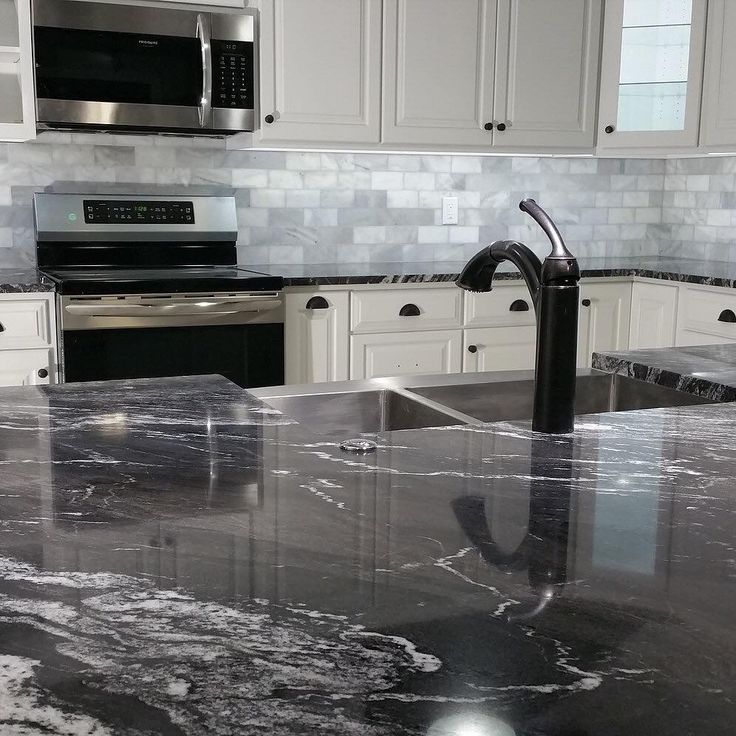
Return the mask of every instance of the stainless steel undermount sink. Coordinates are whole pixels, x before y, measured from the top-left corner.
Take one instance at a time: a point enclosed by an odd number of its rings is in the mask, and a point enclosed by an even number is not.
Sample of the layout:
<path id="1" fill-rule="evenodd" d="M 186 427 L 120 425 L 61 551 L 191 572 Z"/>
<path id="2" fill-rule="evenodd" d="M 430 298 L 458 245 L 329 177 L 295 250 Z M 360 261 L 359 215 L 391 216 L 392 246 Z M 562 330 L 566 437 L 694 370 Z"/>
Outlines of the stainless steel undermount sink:
<path id="1" fill-rule="evenodd" d="M 268 404 L 298 422 L 323 433 L 345 435 L 367 433 L 452 425 L 463 423 L 463 419 L 435 407 L 432 402 L 408 395 L 404 392 L 381 388 L 372 390 L 291 394 L 265 396 L 266 388 L 254 392 Z"/>
<path id="2" fill-rule="evenodd" d="M 410 388 L 412 392 L 455 410 L 466 414 L 482 422 L 531 419 L 533 411 L 534 380 L 519 380 L 493 381 L 485 383 L 468 383 Z M 620 375 L 591 372 L 577 377 L 575 415 L 714 403 L 694 395 Z"/>
<path id="3" fill-rule="evenodd" d="M 412 376 L 321 384 L 253 389 L 253 394 L 285 415 L 323 435 L 334 435 L 343 438 L 358 434 L 488 422 L 532 419 L 534 380 L 532 371 L 431 376 Z M 592 370 L 579 373 L 577 378 L 575 415 L 714 403 L 697 396 L 639 380 Z"/>

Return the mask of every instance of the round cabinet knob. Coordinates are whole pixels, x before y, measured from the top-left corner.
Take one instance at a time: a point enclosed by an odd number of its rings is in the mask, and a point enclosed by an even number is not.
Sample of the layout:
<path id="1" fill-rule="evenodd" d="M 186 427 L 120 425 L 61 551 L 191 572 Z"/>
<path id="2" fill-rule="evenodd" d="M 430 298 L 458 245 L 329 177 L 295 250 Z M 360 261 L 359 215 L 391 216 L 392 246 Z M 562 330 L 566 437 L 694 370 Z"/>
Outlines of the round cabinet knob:
<path id="1" fill-rule="evenodd" d="M 501 132 L 505 131 L 507 127 L 508 126 L 504 123 L 499 123 L 496 125 L 496 129 Z"/>
<path id="2" fill-rule="evenodd" d="M 479 348 L 475 345 L 469 345 L 468 348 L 468 352 L 469 352 L 473 354 L 477 353 L 478 349 Z"/>
<path id="3" fill-rule="evenodd" d="M 589 307 L 591 304 L 591 300 L 586 298 L 582 300 L 582 306 L 587 307 Z"/>
<path id="4" fill-rule="evenodd" d="M 615 131 L 615 127 L 612 125 L 607 125 L 604 129 L 606 134 L 611 134 Z"/>
<path id="5" fill-rule="evenodd" d="M 486 131 L 490 131 L 493 130 L 494 126 L 495 125 L 491 122 L 484 124 L 484 128 Z"/>
<path id="6" fill-rule="evenodd" d="M 41 378 L 47 378 L 49 374 L 48 370 L 44 368 L 38 370 L 37 375 Z"/>
<path id="7" fill-rule="evenodd" d="M 271 124 L 275 122 L 275 116 L 272 114 L 267 114 L 264 119 L 267 124 Z"/>

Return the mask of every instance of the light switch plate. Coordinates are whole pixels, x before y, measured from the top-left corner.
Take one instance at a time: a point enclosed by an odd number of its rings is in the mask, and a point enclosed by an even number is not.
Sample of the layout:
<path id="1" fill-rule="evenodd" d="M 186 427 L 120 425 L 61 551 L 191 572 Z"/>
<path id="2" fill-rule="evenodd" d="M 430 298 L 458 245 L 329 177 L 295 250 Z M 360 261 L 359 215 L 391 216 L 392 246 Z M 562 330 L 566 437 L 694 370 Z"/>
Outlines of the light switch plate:
<path id="1" fill-rule="evenodd" d="M 442 224 L 449 225 L 458 224 L 458 198 L 451 196 L 442 197 Z"/>

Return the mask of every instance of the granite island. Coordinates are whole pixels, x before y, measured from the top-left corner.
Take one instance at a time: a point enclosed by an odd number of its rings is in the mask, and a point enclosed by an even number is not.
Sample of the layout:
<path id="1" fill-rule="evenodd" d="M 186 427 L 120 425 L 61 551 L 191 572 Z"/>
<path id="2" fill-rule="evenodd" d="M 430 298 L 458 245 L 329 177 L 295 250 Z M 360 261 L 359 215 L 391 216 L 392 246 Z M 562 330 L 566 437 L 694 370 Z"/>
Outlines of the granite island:
<path id="1" fill-rule="evenodd" d="M 478 736 L 696 736 L 730 734 L 736 723 L 736 519 L 734 410 L 730 403 L 579 417 L 575 434 L 559 437 L 532 435 L 528 421 L 407 431 L 377 436 L 378 452 L 368 456 L 347 455 L 333 442 L 286 418 L 220 377 L 203 377 L 3 389 L 0 398 L 0 734 L 416 734 Z"/>

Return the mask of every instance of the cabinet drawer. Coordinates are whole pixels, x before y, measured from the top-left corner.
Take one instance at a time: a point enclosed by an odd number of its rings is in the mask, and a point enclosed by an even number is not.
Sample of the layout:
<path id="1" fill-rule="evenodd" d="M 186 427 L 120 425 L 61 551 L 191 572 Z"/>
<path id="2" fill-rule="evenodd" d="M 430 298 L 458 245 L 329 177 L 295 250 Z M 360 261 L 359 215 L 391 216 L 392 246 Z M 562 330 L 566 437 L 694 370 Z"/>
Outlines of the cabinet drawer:
<path id="1" fill-rule="evenodd" d="M 448 329 L 462 326 L 462 291 L 458 288 L 422 288 L 418 289 L 395 290 L 385 289 L 365 291 L 354 291 L 351 295 L 351 330 L 356 333 L 375 332 L 413 331 L 429 329 Z"/>
<path id="2" fill-rule="evenodd" d="M 371 335 L 356 335 L 351 338 L 351 379 L 363 379 L 414 374 L 432 374 L 461 372 L 461 359 L 462 339 L 460 329 L 449 331 L 377 334 Z"/>
<path id="3" fill-rule="evenodd" d="M 0 301 L 0 350 L 20 348 L 45 346 L 51 344 L 49 305 L 49 301 L 44 299 L 33 299 L 27 300 L 14 299 Z"/>
<path id="4" fill-rule="evenodd" d="M 463 372 L 473 372 L 523 370 L 533 370 L 535 366 L 536 346 L 536 326 L 526 326 L 519 327 L 500 327 L 468 329 L 464 331 L 464 345 Z"/>
<path id="5" fill-rule="evenodd" d="M 701 289 L 694 287 L 686 287 L 681 296 L 678 324 L 678 332 L 701 333 L 705 335 L 716 336 L 736 341 L 736 291 L 728 289 L 718 290 Z M 704 337 L 703 344 L 709 341 Z M 722 341 L 713 340 L 714 343 Z"/>
<path id="6" fill-rule="evenodd" d="M 465 304 L 465 326 L 472 327 L 526 326 L 535 324 L 535 314 L 533 304 L 528 290 L 525 284 L 520 284 L 495 286 L 491 292 L 483 293 L 467 293 Z"/>
<path id="7" fill-rule="evenodd" d="M 36 385 L 53 383 L 56 379 L 55 366 L 53 360 L 53 350 L 48 349 L 14 350 L 0 351 L 0 386 L 13 386 Z"/>

